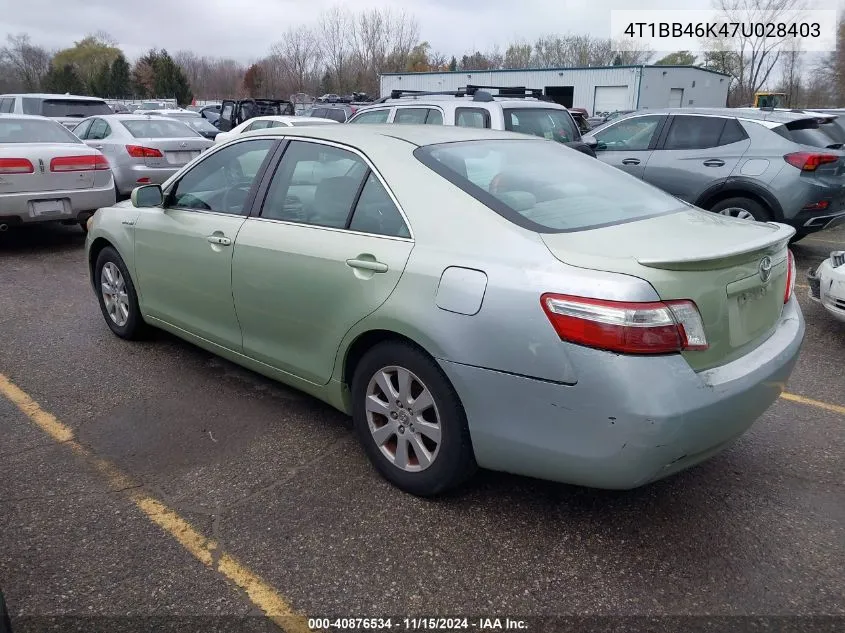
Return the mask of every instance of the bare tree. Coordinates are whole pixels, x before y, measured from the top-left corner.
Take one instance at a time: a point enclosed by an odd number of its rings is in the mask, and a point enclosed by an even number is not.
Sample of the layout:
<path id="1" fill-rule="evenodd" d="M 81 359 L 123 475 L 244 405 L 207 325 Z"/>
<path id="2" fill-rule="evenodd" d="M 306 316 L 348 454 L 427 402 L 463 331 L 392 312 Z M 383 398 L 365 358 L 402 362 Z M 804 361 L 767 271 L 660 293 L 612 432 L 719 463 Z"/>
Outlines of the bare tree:
<path id="1" fill-rule="evenodd" d="M 740 28 L 729 44 L 737 54 L 735 73 L 737 97 L 741 102 L 751 102 L 754 94 L 764 86 L 778 63 L 787 38 L 770 38 L 751 33 Z M 789 25 L 788 12 L 802 10 L 804 5 L 802 0 L 716 0 L 716 7 L 725 21 L 752 24 L 760 22 L 782 22 Z"/>
<path id="2" fill-rule="evenodd" d="M 343 93 L 350 88 L 348 73 L 350 62 L 350 49 L 349 34 L 353 18 L 349 11 L 341 6 L 336 5 L 321 15 L 318 27 L 322 57 L 326 66 L 326 70 L 332 79 L 334 89 Z"/>
<path id="3" fill-rule="evenodd" d="M 281 40 L 271 48 L 271 55 L 289 80 L 289 92 L 302 92 L 307 90 L 314 81 L 314 77 L 318 75 L 321 58 L 321 52 L 319 42 L 313 30 L 306 26 L 289 27 L 284 34 Z"/>
<path id="4" fill-rule="evenodd" d="M 503 67 L 513 69 L 520 69 L 529 68 L 531 64 L 533 48 L 531 44 L 524 40 L 519 40 L 511 43 L 506 50 L 503 61 Z"/>
<path id="5" fill-rule="evenodd" d="M 0 50 L 0 62 L 9 67 L 24 90 L 29 91 L 38 90 L 44 77 L 50 69 L 51 55 L 42 47 L 32 44 L 27 34 L 7 35 L 7 45 Z"/>
<path id="6" fill-rule="evenodd" d="M 798 42 L 794 42 L 787 50 L 783 51 L 781 58 L 781 77 L 778 86 L 778 91 L 787 93 L 788 102 L 795 107 L 804 106 L 803 90 L 801 74 L 802 62 L 802 52 L 798 46 Z"/>

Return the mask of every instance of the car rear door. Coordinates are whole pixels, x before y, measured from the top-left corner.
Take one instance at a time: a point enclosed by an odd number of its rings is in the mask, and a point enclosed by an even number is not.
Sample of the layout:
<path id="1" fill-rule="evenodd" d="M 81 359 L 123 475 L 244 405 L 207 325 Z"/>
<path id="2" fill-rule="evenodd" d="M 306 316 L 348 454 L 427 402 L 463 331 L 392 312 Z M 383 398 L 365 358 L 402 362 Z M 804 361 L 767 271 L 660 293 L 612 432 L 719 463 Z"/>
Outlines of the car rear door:
<path id="1" fill-rule="evenodd" d="M 387 299 L 399 281 L 413 246 L 410 230 L 392 195 L 364 157 L 355 151 L 328 143 L 299 140 L 290 142 L 271 180 L 258 217 L 250 217 L 239 232 L 234 249 L 232 286 L 236 310 L 243 332 L 244 354 L 316 385 L 329 382 L 340 341 L 353 325 L 376 310 Z"/>
<path id="2" fill-rule="evenodd" d="M 705 191 L 717 187 L 730 176 L 749 147 L 750 141 L 747 134 L 735 118 L 730 117 L 682 114 L 671 116 L 658 144 L 645 167 L 644 180 L 690 203 L 695 203 Z"/>
<path id="3" fill-rule="evenodd" d="M 136 273 L 144 314 L 213 343 L 235 351 L 241 351 L 241 332 L 233 302 L 231 277 L 233 245 L 254 197 L 263 170 L 278 142 L 270 139 L 246 139 L 221 148 L 190 168 L 165 193 L 164 208 L 141 209 L 135 227 L 135 251 Z"/>
<path id="4" fill-rule="evenodd" d="M 662 128 L 667 116 L 654 114 L 634 116 L 626 118 L 599 130 L 592 135 L 598 142 L 594 150 L 598 159 L 642 179 L 647 164 L 651 158 Z"/>

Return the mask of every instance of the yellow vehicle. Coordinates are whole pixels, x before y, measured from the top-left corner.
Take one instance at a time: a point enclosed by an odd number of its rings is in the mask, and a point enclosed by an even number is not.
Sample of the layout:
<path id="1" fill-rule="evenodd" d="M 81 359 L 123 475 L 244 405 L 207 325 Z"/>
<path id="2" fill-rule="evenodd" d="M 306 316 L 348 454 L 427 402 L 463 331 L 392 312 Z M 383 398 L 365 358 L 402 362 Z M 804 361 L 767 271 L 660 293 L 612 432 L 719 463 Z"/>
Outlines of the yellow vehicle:
<path id="1" fill-rule="evenodd" d="M 755 92 L 754 108 L 777 108 L 788 107 L 788 96 L 786 93 L 766 92 Z"/>

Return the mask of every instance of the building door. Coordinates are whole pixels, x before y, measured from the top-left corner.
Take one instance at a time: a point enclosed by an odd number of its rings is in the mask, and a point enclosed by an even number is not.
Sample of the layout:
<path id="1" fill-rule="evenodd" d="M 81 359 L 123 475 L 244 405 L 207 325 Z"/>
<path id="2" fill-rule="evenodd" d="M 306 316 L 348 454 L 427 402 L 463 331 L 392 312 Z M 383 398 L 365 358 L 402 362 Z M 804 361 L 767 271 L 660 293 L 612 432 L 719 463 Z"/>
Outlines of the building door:
<path id="1" fill-rule="evenodd" d="M 673 108 L 683 107 L 683 96 L 684 90 L 681 88 L 670 88 L 669 102 L 668 107 Z"/>
<path id="2" fill-rule="evenodd" d="M 555 102 L 567 108 L 573 107 L 574 99 L 574 86 L 546 86 L 544 90 L 546 96 L 550 97 Z"/>
<path id="3" fill-rule="evenodd" d="M 608 113 L 631 109 L 631 105 L 629 102 L 629 86 L 596 86 L 593 111 L 594 113 L 604 112 Z"/>

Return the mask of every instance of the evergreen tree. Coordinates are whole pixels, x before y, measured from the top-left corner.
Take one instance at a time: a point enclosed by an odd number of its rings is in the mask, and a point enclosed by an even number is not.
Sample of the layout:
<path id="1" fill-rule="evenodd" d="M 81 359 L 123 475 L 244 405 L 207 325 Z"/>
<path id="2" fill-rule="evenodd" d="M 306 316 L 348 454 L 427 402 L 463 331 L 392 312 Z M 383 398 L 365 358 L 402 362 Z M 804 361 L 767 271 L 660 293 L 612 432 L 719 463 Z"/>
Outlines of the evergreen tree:
<path id="1" fill-rule="evenodd" d="M 92 95 L 103 98 L 112 97 L 110 82 L 110 68 L 108 63 L 104 63 L 91 79 L 89 86 L 89 91 Z"/>
<path id="2" fill-rule="evenodd" d="M 448 65 L 448 70 L 454 72 L 457 70 L 458 64 L 457 60 L 455 56 L 452 56 L 452 57 Z"/>
<path id="3" fill-rule="evenodd" d="M 112 63 L 110 70 L 109 83 L 109 91 L 112 97 L 117 98 L 125 98 L 130 96 L 130 66 L 122 53 Z"/>
<path id="4" fill-rule="evenodd" d="M 65 64 L 59 67 L 52 66 L 43 79 L 43 88 L 49 92 L 60 94 L 68 93 L 75 95 L 85 95 L 87 91 L 83 82 L 72 64 Z"/>

